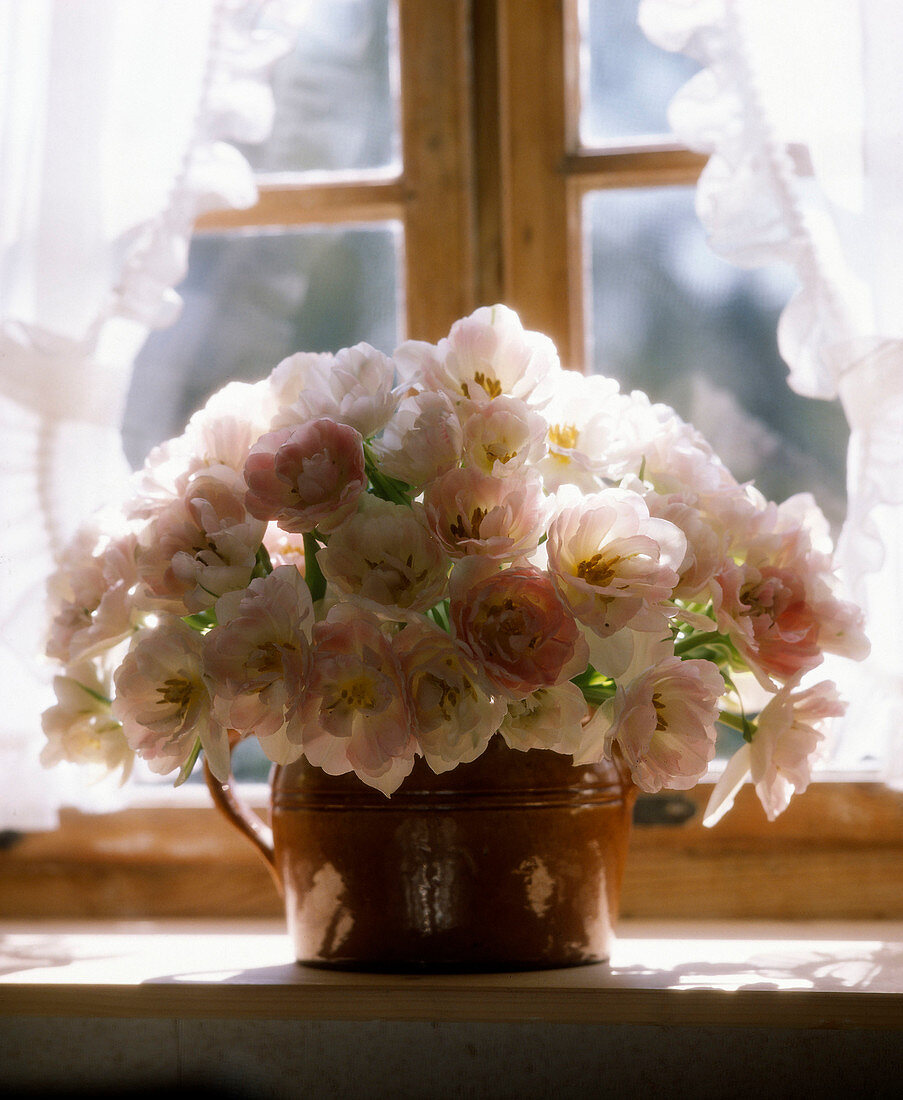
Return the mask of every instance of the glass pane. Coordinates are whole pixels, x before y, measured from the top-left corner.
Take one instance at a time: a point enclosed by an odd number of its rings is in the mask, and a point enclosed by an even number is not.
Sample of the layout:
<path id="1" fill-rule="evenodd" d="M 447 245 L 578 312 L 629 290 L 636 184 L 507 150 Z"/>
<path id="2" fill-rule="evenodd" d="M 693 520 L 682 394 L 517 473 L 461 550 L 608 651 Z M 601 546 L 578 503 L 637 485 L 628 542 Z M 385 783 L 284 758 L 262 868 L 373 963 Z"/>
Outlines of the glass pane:
<path id="1" fill-rule="evenodd" d="M 272 77 L 276 108 L 273 132 L 263 144 L 239 146 L 257 172 L 312 172 L 398 168 L 400 164 L 396 69 L 397 55 L 393 0 L 331 0 L 307 3 L 295 49 L 275 64 Z"/>
<path id="2" fill-rule="evenodd" d="M 709 248 L 693 206 L 693 189 L 676 187 L 637 191 L 600 191 L 587 196 L 584 216 L 591 267 L 591 361 L 594 370 L 618 378 L 623 389 L 639 388 L 675 408 L 683 418 L 692 422 L 708 439 L 739 480 L 754 479 L 766 496 L 779 501 L 798 491 L 812 491 L 837 531 L 845 511 L 845 456 L 849 431 L 838 403 L 801 398 L 787 387 L 787 368 L 778 354 L 776 332 L 779 314 L 797 284 L 784 267 L 744 271 L 716 257 Z"/>
<path id="3" fill-rule="evenodd" d="M 137 359 L 122 430 L 128 459 L 137 467 L 153 444 L 182 432 L 188 417 L 217 389 L 230 380 L 254 381 L 266 375 L 283 358 L 297 351 L 332 351 L 364 341 L 388 353 L 398 344 L 399 262 L 400 227 L 383 222 L 378 228 L 311 229 L 289 232 L 195 236 L 191 246 L 187 278 L 179 288 L 185 306 L 176 325 L 152 334 Z"/>
<path id="4" fill-rule="evenodd" d="M 662 137 L 670 134 L 666 114 L 667 106 L 674 93 L 699 69 L 698 65 L 686 57 L 659 49 L 647 39 L 637 25 L 638 0 L 583 0 L 581 7 L 581 51 L 583 100 L 580 121 L 580 139 L 585 146 L 592 147 L 615 143 L 620 139 L 636 140 L 639 136 Z"/>

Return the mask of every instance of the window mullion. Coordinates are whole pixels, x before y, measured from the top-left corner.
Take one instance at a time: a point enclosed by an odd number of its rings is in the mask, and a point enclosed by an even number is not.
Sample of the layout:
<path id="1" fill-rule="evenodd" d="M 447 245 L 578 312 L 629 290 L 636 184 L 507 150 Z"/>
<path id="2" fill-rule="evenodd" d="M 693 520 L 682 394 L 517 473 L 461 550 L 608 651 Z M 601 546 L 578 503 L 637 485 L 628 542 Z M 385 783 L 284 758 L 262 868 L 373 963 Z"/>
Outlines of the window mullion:
<path id="1" fill-rule="evenodd" d="M 579 366 L 582 355 L 582 290 L 579 210 L 568 190 L 565 163 L 573 139 L 576 86 L 572 74 L 574 4 L 567 0 L 537 0 L 531 7 L 532 19 L 524 19 L 522 5 L 513 0 L 497 0 L 499 51 L 500 151 L 502 287 L 505 302 L 517 310 L 526 326 L 547 333 L 557 345 L 563 361 L 569 366 Z"/>
<path id="2" fill-rule="evenodd" d="M 437 340 L 447 333 L 452 323 L 475 307 L 473 171 L 470 82 L 470 5 L 468 0 L 445 0 L 440 4 L 427 4 L 419 0 L 398 0 L 403 169 L 405 249 L 408 335 L 415 339 Z"/>
<path id="3" fill-rule="evenodd" d="M 404 210 L 404 190 L 400 179 L 370 180 L 355 177 L 349 180 L 333 180 L 273 182 L 261 181 L 258 186 L 258 201 L 253 207 L 246 209 L 227 209 L 211 212 L 198 219 L 195 229 L 200 232 L 215 232 L 254 227 L 283 227 L 379 221 L 402 218 Z"/>

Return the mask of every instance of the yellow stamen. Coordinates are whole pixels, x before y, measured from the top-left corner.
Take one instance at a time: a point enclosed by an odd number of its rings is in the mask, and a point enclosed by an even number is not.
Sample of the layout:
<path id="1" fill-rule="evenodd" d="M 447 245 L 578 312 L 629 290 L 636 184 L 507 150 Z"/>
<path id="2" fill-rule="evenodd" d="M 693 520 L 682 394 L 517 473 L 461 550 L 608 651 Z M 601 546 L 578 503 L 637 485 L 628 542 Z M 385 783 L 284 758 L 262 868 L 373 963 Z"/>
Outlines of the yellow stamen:
<path id="1" fill-rule="evenodd" d="M 487 377 L 482 371 L 475 371 L 473 378 L 474 382 L 481 386 L 490 398 L 494 398 L 502 395 L 502 386 L 496 378 Z M 466 383 L 462 387 L 465 391 L 465 396 L 469 396 L 466 392 Z"/>
<path id="2" fill-rule="evenodd" d="M 583 560 L 577 564 L 576 576 L 596 587 L 606 587 L 616 575 L 617 566 L 623 558 L 617 555 L 609 559 L 604 557 L 602 553 L 597 553 L 590 558 Z"/>
<path id="3" fill-rule="evenodd" d="M 550 426 L 548 430 L 548 437 L 551 445 L 567 449 L 573 449 L 576 445 L 578 437 L 578 430 L 574 424 L 556 424 Z"/>
<path id="4" fill-rule="evenodd" d="M 498 462 L 504 465 L 516 457 L 517 452 L 512 452 L 504 451 L 496 444 L 484 445 L 484 452 L 488 465 L 494 462 Z"/>

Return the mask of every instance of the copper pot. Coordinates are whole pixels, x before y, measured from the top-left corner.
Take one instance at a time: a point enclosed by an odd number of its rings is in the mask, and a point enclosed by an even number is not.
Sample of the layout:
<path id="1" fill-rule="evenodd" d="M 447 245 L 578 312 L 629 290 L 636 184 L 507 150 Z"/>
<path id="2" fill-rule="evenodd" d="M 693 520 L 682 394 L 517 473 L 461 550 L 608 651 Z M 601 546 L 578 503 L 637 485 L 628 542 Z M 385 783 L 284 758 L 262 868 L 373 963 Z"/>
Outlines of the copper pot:
<path id="1" fill-rule="evenodd" d="M 275 768 L 272 783 L 272 833 L 236 797 L 232 787 L 206 775 L 217 806 L 260 850 L 284 893 L 289 928 L 299 962 L 323 966 L 379 970 L 495 970 L 560 967 L 602 961 L 609 957 L 627 849 L 635 788 L 612 762 L 575 767 L 567 757 L 545 750 L 514 751 L 497 735 L 480 758 L 437 777 L 421 758 L 391 799 L 363 784 L 355 775 L 331 776 L 303 761 Z"/>

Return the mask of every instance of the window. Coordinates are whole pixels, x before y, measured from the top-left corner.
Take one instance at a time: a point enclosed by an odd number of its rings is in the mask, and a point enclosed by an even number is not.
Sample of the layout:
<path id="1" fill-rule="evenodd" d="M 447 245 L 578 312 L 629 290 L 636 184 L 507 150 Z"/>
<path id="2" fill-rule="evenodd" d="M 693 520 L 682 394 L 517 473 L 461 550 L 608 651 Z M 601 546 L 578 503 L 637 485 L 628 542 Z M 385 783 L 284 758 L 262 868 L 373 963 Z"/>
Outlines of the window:
<path id="1" fill-rule="evenodd" d="M 692 209 L 692 189 L 704 160 L 661 135 L 664 103 L 689 73 L 680 59 L 660 58 L 633 28 L 637 0 L 453 0 L 435 5 L 409 0 L 313 4 L 318 21 L 278 77 L 284 103 L 272 140 L 255 154 L 261 198 L 252 210 L 207 216 L 197 225 L 183 326 L 159 334 L 143 353 L 132 392 L 128 439 L 134 461 L 158 438 L 173 434 L 201 399 L 225 380 L 221 368 L 258 377 L 289 350 L 330 348 L 365 339 L 388 350 L 406 336 L 435 341 L 477 304 L 504 301 L 555 341 L 566 365 L 612 374 L 667 401 L 709 434 L 731 427 L 717 447 L 740 440 L 744 450 L 724 456 L 740 476 L 773 477 L 765 491 L 777 496 L 813 486 L 835 524 L 842 516 L 844 423 L 834 407 L 792 397 L 774 346 L 775 320 L 789 288 L 779 273 L 743 274 L 707 255 Z M 863 779 L 848 783 L 818 782 L 771 826 L 746 788 L 729 816 L 712 832 L 699 825 L 707 788 L 641 804 L 625 886 L 625 915 L 805 917 L 878 916 L 899 912 L 903 812 L 899 797 Z M 50 915 L 255 914 L 280 911 L 264 870 L 246 843 L 187 795 L 164 813 L 137 806 L 101 820 L 69 813 L 59 833 L 25 838 L 4 860 L 4 912 Z M 312 81 L 318 67 L 345 95 L 324 103 Z M 145 413 L 151 390 L 168 401 L 157 427 L 148 430 Z M 333 143 L 337 114 L 352 108 L 340 125 L 360 140 Z M 188 855 L 181 837 L 194 837 Z"/>

